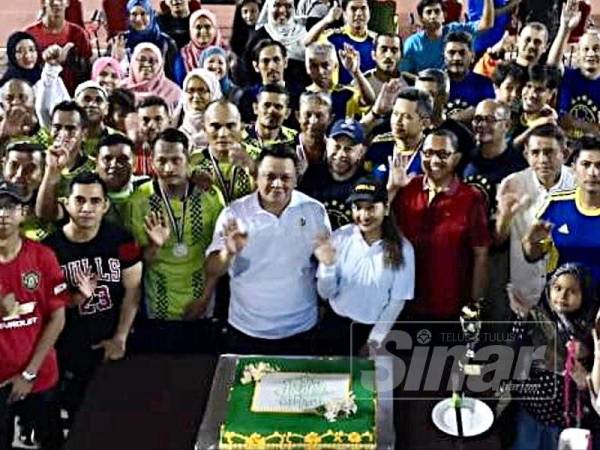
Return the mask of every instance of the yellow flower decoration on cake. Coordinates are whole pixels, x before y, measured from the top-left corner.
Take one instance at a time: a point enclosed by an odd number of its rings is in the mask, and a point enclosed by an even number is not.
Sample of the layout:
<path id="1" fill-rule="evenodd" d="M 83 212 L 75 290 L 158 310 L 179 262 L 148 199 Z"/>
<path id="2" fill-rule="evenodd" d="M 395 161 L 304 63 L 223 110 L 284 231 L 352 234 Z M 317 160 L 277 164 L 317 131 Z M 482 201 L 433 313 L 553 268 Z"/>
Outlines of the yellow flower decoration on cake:
<path id="1" fill-rule="evenodd" d="M 264 449 L 266 445 L 266 441 L 264 437 L 257 433 L 253 433 L 247 438 L 246 439 L 245 443 L 246 449 L 253 450 L 260 450 Z"/>
<path id="2" fill-rule="evenodd" d="M 349 442 L 355 444 L 360 443 L 362 442 L 362 438 L 360 434 L 356 432 L 352 432 L 347 435 L 348 441 Z"/>
<path id="3" fill-rule="evenodd" d="M 334 443 L 343 443 L 345 434 L 344 432 L 338 431 L 333 434 L 334 438 Z"/>
<path id="4" fill-rule="evenodd" d="M 309 448 L 315 448 L 320 444 L 322 440 L 320 435 L 314 432 L 311 432 L 304 437 L 304 442 L 310 446 Z"/>

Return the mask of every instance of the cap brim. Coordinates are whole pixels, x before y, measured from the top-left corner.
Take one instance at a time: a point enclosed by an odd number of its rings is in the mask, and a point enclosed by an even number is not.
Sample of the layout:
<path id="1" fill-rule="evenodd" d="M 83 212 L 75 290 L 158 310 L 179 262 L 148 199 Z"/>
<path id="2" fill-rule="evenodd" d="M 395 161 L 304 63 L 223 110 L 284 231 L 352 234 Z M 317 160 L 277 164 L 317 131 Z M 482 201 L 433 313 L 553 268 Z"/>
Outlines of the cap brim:
<path id="1" fill-rule="evenodd" d="M 361 141 L 359 140 L 351 133 L 343 131 L 341 131 L 334 133 L 330 134 L 330 136 L 329 137 L 333 139 L 334 138 L 338 137 L 343 136 L 350 138 L 355 144 L 361 143 Z"/>
<path id="2" fill-rule="evenodd" d="M 353 203 L 361 201 L 364 201 L 372 203 L 377 203 L 378 201 L 375 197 L 374 195 L 367 193 L 355 193 L 357 194 L 352 194 L 347 198 L 346 202 L 349 203 Z"/>

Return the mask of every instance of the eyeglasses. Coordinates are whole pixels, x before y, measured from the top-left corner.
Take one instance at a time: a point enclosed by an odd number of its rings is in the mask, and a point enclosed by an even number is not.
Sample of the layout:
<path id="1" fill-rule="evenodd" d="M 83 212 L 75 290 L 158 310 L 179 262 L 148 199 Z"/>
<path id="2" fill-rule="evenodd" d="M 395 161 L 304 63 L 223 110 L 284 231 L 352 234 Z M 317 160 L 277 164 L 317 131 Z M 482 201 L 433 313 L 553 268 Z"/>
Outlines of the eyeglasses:
<path id="1" fill-rule="evenodd" d="M 431 150 L 429 149 L 423 149 L 425 150 L 421 150 L 422 155 L 424 159 L 431 159 L 435 156 L 439 158 L 438 159 L 442 160 L 446 160 L 450 158 L 451 156 L 455 154 L 455 152 L 450 152 L 442 150 L 442 151 Z"/>
<path id="2" fill-rule="evenodd" d="M 146 65 L 153 66 L 157 65 L 159 61 L 156 59 L 150 58 L 140 57 L 136 59 L 136 62 L 141 65 L 143 64 Z"/>

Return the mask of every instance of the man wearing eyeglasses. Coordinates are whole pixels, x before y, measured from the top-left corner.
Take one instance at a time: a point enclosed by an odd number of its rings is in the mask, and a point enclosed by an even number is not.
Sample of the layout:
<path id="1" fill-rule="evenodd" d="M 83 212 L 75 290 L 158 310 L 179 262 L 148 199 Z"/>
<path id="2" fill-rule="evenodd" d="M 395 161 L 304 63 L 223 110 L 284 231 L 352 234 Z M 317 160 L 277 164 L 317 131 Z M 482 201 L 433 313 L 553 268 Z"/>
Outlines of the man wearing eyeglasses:
<path id="1" fill-rule="evenodd" d="M 521 152 L 513 148 L 508 140 L 507 136 L 511 126 L 511 113 L 507 106 L 495 100 L 484 100 L 477 105 L 472 121 L 472 126 L 477 144 L 477 150 L 471 161 L 466 166 L 463 173 L 464 178 L 471 181 L 481 178 L 485 178 L 493 189 L 507 176 L 527 167 L 527 163 Z M 496 198 L 492 194 L 491 199 Z"/>
<path id="2" fill-rule="evenodd" d="M 458 151 L 456 135 L 446 130 L 435 130 L 425 138 L 421 152 L 423 175 L 409 178 L 400 158 L 394 157 L 388 183 L 389 196 L 394 199 L 392 205 L 401 230 L 414 246 L 417 278 L 416 282 L 415 299 L 404 314 L 404 319 L 419 320 L 457 320 L 463 305 L 483 297 L 487 284 L 488 250 L 490 239 L 484 198 L 478 190 L 460 180 L 455 172 L 462 155 Z"/>

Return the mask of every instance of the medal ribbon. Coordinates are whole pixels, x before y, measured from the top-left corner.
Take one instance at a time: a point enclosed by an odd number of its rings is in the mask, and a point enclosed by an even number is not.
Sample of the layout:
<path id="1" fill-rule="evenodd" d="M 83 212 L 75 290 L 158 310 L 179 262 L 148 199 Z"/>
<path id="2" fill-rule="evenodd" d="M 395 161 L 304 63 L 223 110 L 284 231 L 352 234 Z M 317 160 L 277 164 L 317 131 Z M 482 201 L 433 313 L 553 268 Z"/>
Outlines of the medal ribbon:
<path id="1" fill-rule="evenodd" d="M 189 183 L 186 184 L 185 196 L 183 201 L 182 214 L 180 224 L 178 224 L 175 218 L 172 206 L 170 204 L 169 200 L 160 183 L 157 183 L 159 188 L 160 194 L 166 208 L 169 221 L 172 230 L 175 232 L 176 236 L 177 243 L 180 244 L 183 242 L 183 236 L 185 224 L 187 203 L 189 192 Z"/>
<path id="2" fill-rule="evenodd" d="M 219 186 L 225 198 L 226 205 L 228 204 L 233 200 L 235 183 L 237 174 L 238 166 L 233 166 L 233 171 L 230 183 L 227 183 L 225 177 L 219 167 L 218 162 L 214 157 L 208 149 L 209 158 L 210 156 L 211 163 L 215 172 Z"/>

